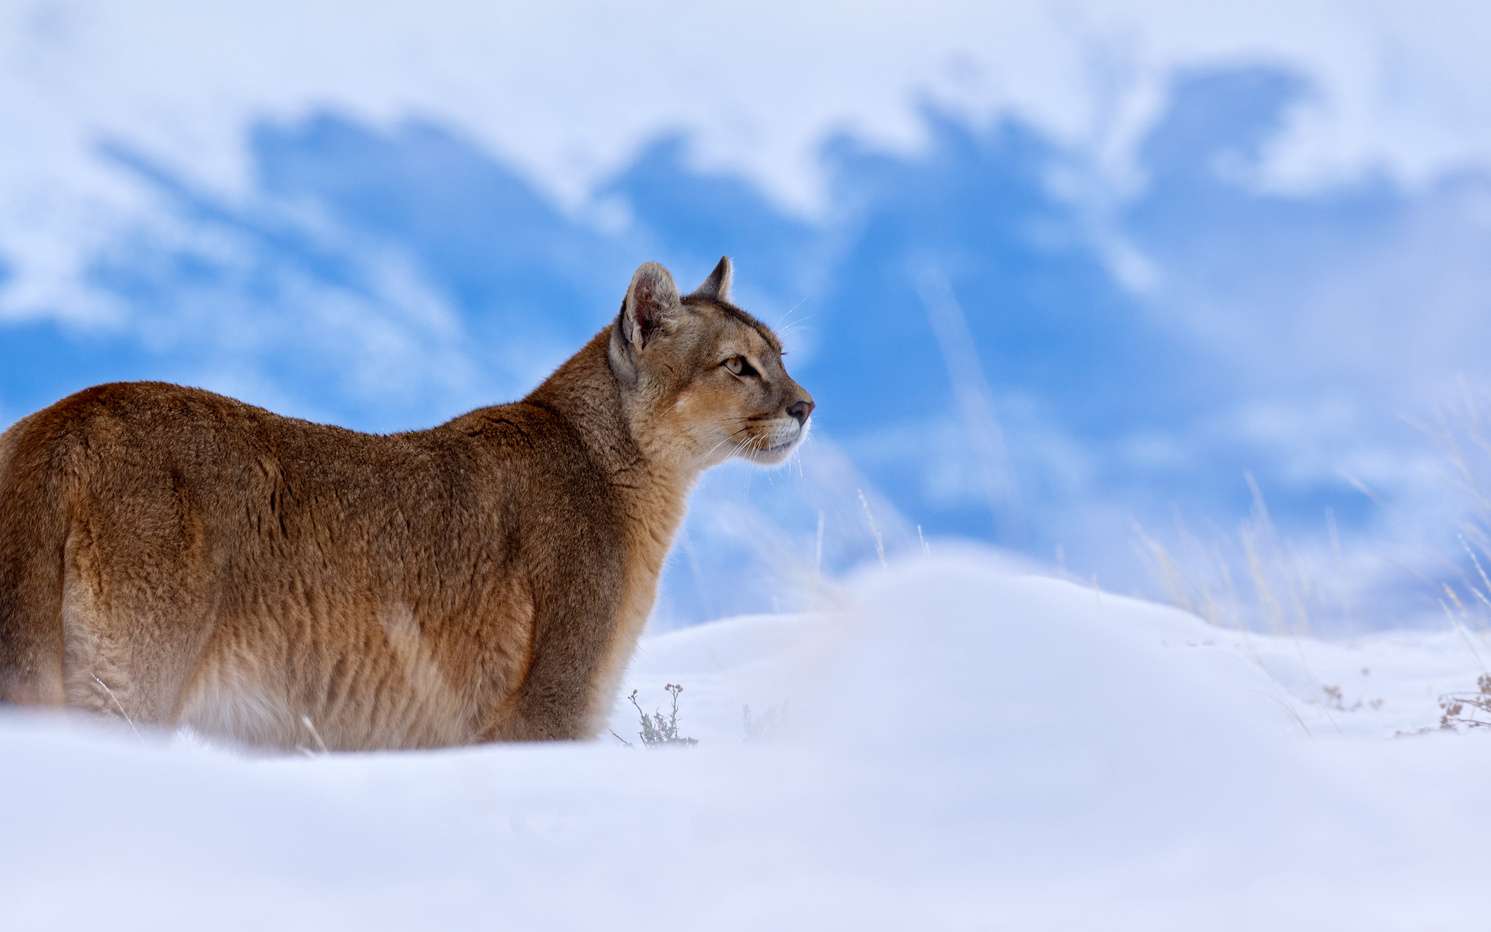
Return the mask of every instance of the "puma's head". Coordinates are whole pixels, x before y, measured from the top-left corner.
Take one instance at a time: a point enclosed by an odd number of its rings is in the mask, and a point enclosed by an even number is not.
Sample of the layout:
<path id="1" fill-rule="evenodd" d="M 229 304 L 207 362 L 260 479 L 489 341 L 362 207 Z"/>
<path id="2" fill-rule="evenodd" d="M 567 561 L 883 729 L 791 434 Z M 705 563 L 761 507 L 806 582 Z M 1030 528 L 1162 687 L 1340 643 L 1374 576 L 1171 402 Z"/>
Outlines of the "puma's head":
<path id="1" fill-rule="evenodd" d="M 649 456 L 689 469 L 704 469 L 736 456 L 767 466 L 783 462 L 807 436 L 815 401 L 785 370 L 781 342 L 768 327 L 729 301 L 732 267 L 729 258 L 723 258 L 703 284 L 692 293 L 681 297 L 668 270 L 652 262 L 637 268 L 625 296 L 609 344 L 610 365 L 622 387 L 623 404 L 638 443 Z"/>

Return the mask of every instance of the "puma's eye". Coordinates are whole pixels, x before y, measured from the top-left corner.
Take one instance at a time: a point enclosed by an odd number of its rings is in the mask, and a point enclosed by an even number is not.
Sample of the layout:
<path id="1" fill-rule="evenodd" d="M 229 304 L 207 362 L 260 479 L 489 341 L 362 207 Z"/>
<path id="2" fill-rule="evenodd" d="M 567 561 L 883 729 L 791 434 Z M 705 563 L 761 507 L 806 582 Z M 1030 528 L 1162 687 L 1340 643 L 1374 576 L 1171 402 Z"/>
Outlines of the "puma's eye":
<path id="1" fill-rule="evenodd" d="M 727 358 L 723 364 L 732 374 L 743 377 L 754 377 L 760 375 L 743 356 L 737 355 Z"/>

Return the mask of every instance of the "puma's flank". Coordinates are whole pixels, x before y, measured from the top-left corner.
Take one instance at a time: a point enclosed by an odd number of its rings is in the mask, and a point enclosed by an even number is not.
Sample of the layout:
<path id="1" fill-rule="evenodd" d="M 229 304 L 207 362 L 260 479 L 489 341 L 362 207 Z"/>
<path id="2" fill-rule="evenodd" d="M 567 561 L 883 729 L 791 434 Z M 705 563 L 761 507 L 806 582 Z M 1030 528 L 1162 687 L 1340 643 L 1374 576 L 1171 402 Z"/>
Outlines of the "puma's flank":
<path id="1" fill-rule="evenodd" d="M 653 601 L 660 570 L 697 475 L 733 455 L 768 464 L 782 461 L 806 435 L 814 401 L 784 371 L 780 343 L 768 328 L 729 302 L 731 263 L 724 259 L 697 292 L 681 298 L 668 271 L 653 263 L 636 270 L 617 318 L 522 402 L 476 410 L 429 430 L 378 437 L 286 418 L 204 391 L 157 383 L 113 384 L 88 389 L 18 422 L 0 438 L 0 701 L 86 709 L 271 747 L 409 748 L 489 741 L 584 738 L 598 730 Z"/>

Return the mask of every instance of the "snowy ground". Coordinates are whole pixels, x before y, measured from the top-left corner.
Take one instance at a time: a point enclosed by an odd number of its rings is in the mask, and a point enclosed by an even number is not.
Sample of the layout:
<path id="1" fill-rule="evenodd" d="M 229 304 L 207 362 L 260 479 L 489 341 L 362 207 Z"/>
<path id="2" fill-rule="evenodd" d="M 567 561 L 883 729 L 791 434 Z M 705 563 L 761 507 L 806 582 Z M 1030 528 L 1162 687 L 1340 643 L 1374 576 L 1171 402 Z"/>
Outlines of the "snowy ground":
<path id="1" fill-rule="evenodd" d="M 847 583 L 817 616 L 739 618 L 647 640 L 627 679 L 649 708 L 664 704 L 664 683 L 682 683 L 682 731 L 702 741 L 692 751 L 631 750 L 612 737 L 587 746 L 490 748 L 433 754 L 251 759 L 181 738 L 157 740 L 40 719 L 0 718 L 0 780 L 11 808 L 0 824 L 0 927 L 8 929 L 334 928 L 631 929 L 1483 929 L 1491 927 L 1484 778 L 1491 772 L 1491 734 L 1393 736 L 1437 723 L 1439 693 L 1469 688 L 1482 668 L 1467 636 L 1398 633 L 1350 643 L 1227 633 L 1178 612 L 1047 579 L 1013 576 L 982 558 L 963 555 L 894 566 Z M 635 744 L 635 713 L 622 701 L 612 726 Z"/>

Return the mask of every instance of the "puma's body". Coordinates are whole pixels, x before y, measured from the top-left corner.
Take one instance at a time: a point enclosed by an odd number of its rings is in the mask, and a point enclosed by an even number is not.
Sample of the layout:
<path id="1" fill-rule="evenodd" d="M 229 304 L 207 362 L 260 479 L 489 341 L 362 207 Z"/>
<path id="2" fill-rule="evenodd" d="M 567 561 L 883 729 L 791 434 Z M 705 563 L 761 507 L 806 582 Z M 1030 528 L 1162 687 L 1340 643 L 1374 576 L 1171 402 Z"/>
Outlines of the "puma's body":
<path id="1" fill-rule="evenodd" d="M 152 382 L 93 387 L 22 420 L 0 437 L 0 700 L 84 708 L 270 747 L 426 747 L 496 740 L 577 738 L 596 731 L 652 604 L 661 566 L 698 472 L 735 450 L 721 447 L 740 422 L 764 437 L 755 445 L 780 449 L 784 409 L 807 401 L 776 360 L 753 387 L 731 367 L 719 378 L 717 356 L 767 358 L 779 350 L 767 330 L 725 302 L 729 266 L 724 262 L 701 292 L 681 300 L 659 266 L 639 269 L 621 316 L 525 400 L 472 412 L 431 430 L 378 437 L 290 419 L 208 392 Z M 800 440 L 807 412 L 791 419 Z"/>

